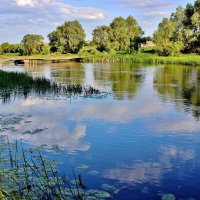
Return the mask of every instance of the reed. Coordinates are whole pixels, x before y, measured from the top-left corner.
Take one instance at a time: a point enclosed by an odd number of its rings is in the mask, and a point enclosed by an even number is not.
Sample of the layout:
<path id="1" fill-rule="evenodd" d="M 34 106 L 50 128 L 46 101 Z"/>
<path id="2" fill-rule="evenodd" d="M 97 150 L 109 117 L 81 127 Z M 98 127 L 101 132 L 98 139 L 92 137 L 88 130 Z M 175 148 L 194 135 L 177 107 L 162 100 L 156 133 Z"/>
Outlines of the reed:
<path id="1" fill-rule="evenodd" d="M 1 97 L 3 103 L 9 102 L 12 98 L 20 97 L 24 97 L 26 98 L 31 95 L 36 95 L 40 97 L 48 96 L 49 97 L 62 96 L 68 98 L 80 96 L 87 97 L 93 97 L 96 95 L 100 95 L 101 93 L 99 90 L 94 88 L 90 86 L 83 86 L 79 84 L 73 84 L 67 85 L 59 84 L 55 82 L 45 78 L 33 78 L 30 74 L 26 73 L 12 72 L 8 72 L 0 70 L 0 99 Z"/>
<path id="2" fill-rule="evenodd" d="M 25 200 L 71 200 L 69 199 L 77 200 L 96 199 L 100 199 L 96 195 L 97 195 L 95 189 L 93 195 L 92 191 L 88 192 L 84 183 L 83 182 L 81 174 L 80 173 L 77 177 L 74 171 L 73 172 L 75 183 L 72 184 L 70 180 L 66 176 L 59 173 L 54 162 L 44 157 L 41 152 L 42 150 L 39 148 L 24 148 L 22 141 L 16 141 L 15 143 L 11 143 L 9 140 L 2 136 L 0 140 L 0 195 L 0 199 L 5 200 L 3 199 L 18 200 L 16 199 Z M 106 192 L 107 199 L 109 195 L 108 196 Z"/>
<path id="3" fill-rule="evenodd" d="M 166 57 L 162 56 L 159 56 L 155 54 L 147 53 L 140 53 L 128 54 L 118 53 L 116 54 L 100 53 L 96 55 L 90 55 L 88 54 L 82 55 L 84 63 L 85 62 L 123 62 L 140 63 L 159 64 L 179 64 L 192 66 L 196 66 L 200 65 L 200 56 L 195 54 L 182 54 L 175 56 L 170 56 Z"/>

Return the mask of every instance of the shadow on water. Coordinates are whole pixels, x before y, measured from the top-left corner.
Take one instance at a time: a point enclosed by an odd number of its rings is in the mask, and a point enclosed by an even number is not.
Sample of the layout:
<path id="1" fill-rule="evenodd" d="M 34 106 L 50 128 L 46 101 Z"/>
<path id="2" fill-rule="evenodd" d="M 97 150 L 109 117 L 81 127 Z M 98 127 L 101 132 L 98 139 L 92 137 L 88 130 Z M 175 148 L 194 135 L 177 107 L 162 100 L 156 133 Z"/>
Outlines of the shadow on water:
<path id="1" fill-rule="evenodd" d="M 104 94 L 99 91 L 99 90 L 92 87 L 91 86 L 85 87 L 79 84 L 72 84 L 64 85 L 56 83 L 45 78 L 38 78 L 40 77 L 34 78 L 27 73 L 11 72 L 0 71 L 0 98 L 2 101 L 2 103 L 8 103 L 18 97 L 19 98 L 26 98 L 29 96 L 34 96 L 35 94 L 39 97 L 44 97 L 53 98 L 62 96 L 63 97 L 67 98 L 83 96 L 84 97 L 96 97 Z"/>
<path id="2" fill-rule="evenodd" d="M 175 66 L 177 67 L 170 66 L 167 66 L 163 67 L 157 68 L 155 73 L 154 80 L 154 87 L 157 92 L 162 95 L 162 98 L 164 101 L 169 100 L 173 100 L 175 103 L 177 108 L 183 108 L 185 112 L 190 113 L 197 119 L 200 120 L 200 72 L 199 68 L 195 68 L 183 66 Z"/>

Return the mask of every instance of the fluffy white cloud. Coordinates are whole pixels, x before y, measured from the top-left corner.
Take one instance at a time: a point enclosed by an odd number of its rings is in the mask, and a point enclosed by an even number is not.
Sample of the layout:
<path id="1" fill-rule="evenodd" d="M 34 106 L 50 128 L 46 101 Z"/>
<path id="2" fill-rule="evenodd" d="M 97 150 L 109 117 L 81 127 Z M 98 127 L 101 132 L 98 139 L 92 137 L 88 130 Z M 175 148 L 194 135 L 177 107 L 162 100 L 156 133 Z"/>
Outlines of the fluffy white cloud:
<path id="1" fill-rule="evenodd" d="M 0 22 L 1 32 L 0 43 L 7 41 L 13 43 L 20 42 L 25 34 L 31 34 L 31 33 L 43 35 L 45 37 L 59 25 L 60 25 L 65 21 L 79 20 L 82 25 L 87 32 L 88 27 L 87 26 L 88 23 L 92 24 L 99 23 L 106 18 L 106 13 L 102 10 L 94 7 L 80 6 L 73 6 L 68 3 L 62 0 L 1 0 L 0 7 Z"/>
<path id="2" fill-rule="evenodd" d="M 44 18 L 45 18 L 51 15 L 51 14 L 57 19 L 58 17 L 62 18 L 64 17 L 69 18 L 69 17 L 82 19 L 95 20 L 100 20 L 105 18 L 105 13 L 101 10 L 96 8 L 86 7 L 74 7 L 61 1 L 49 0 L 15 0 L 13 4 L 14 5 L 18 6 L 22 10 L 24 9 L 25 12 L 26 9 L 30 9 L 30 11 L 37 11 L 33 13 L 37 16 L 39 11 L 40 14 L 41 13 Z"/>
<path id="3" fill-rule="evenodd" d="M 14 26 L 16 31 L 16 26 L 20 26 L 20 30 L 24 30 L 24 31 L 28 32 L 32 31 L 32 25 L 36 26 L 40 25 L 40 31 L 46 27 L 52 27 L 51 29 L 67 20 L 88 20 L 92 21 L 101 20 L 105 19 L 105 12 L 99 9 L 92 7 L 75 7 L 65 3 L 60 0 L 6 0 L 2 0 L 0 7 L 0 23 L 1 29 L 4 28 L 8 29 L 10 26 Z"/>

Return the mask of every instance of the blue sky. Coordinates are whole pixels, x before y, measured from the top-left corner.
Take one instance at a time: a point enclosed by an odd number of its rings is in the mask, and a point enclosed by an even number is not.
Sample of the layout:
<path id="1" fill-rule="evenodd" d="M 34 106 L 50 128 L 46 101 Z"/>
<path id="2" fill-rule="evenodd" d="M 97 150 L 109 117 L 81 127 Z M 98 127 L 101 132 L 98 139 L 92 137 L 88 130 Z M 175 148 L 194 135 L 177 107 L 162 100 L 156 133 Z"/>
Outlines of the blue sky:
<path id="1" fill-rule="evenodd" d="M 12 43 L 16 43 L 20 42 L 25 34 L 42 34 L 47 42 L 47 34 L 54 30 L 59 25 L 68 20 L 79 20 L 83 26 L 87 35 L 87 39 L 91 39 L 91 35 L 92 31 L 96 26 L 105 24 L 108 25 L 114 17 L 120 16 L 127 17 L 128 15 L 132 15 L 138 20 L 139 24 L 145 32 L 145 35 L 151 35 L 156 29 L 158 24 L 162 19 L 164 17 L 169 17 L 171 12 L 174 12 L 178 5 L 184 6 L 188 3 L 194 3 L 194 0 L 1 0 L 0 7 L 0 44 L 6 41 Z"/>

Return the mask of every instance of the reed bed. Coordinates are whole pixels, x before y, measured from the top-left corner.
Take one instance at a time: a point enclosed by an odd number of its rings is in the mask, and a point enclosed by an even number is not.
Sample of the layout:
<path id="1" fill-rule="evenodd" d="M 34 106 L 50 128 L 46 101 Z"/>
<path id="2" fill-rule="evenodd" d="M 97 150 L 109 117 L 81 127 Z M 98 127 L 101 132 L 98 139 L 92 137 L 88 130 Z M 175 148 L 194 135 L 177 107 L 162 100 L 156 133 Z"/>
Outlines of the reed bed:
<path id="1" fill-rule="evenodd" d="M 72 97 L 80 96 L 89 97 L 93 97 L 96 95 L 100 95 L 100 91 L 90 86 L 83 86 L 79 84 L 71 84 L 67 85 L 59 84 L 48 79 L 44 78 L 39 78 L 41 77 L 34 78 L 30 75 L 27 73 L 12 72 L 8 72 L 0 70 L 0 98 L 4 103 L 9 102 L 12 98 L 19 97 L 29 97 L 27 96 L 32 95 L 36 94 L 36 95 L 41 97 L 42 96 L 55 97 L 62 96 L 67 98 Z"/>
<path id="2" fill-rule="evenodd" d="M 104 53 L 106 54 L 101 53 L 103 54 L 93 55 L 88 55 L 90 54 L 84 55 L 82 56 L 84 62 L 123 62 L 140 63 L 159 64 L 179 64 L 191 66 L 196 66 L 200 65 L 200 56 L 195 54 L 180 54 L 182 55 L 163 57 L 165 56 L 159 56 L 155 54 L 145 53 L 124 54 L 112 54 Z"/>

